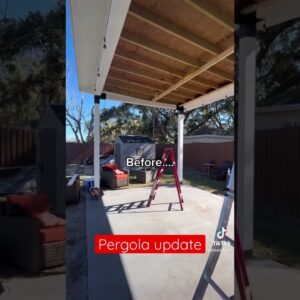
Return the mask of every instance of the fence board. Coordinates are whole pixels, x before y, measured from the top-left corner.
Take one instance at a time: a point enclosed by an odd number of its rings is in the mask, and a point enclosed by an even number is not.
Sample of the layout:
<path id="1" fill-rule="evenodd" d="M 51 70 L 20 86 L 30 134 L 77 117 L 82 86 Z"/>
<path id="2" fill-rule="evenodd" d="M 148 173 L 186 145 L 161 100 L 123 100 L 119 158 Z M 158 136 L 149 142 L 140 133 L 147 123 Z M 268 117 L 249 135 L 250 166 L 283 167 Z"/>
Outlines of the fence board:
<path id="1" fill-rule="evenodd" d="M 300 191 L 299 187 L 300 179 L 300 127 L 293 128 L 286 128 L 267 130 L 257 130 L 255 140 L 255 185 L 254 189 L 255 197 L 255 210 L 266 213 L 292 217 L 300 217 Z"/>
<path id="2" fill-rule="evenodd" d="M 184 144 L 184 167 L 202 171 L 204 163 L 211 159 L 216 160 L 217 166 L 221 166 L 224 160 L 229 160 L 233 161 L 234 157 L 234 142 L 229 142 L 227 143 L 200 143 Z M 81 163 L 86 156 L 90 158 L 94 157 L 93 156 L 93 143 L 86 144 L 72 143 L 67 143 L 66 152 L 67 150 L 67 163 Z M 177 144 L 156 144 L 156 158 L 159 159 L 162 157 L 163 152 L 165 148 L 174 148 L 175 157 L 177 157 Z M 101 155 L 113 154 L 114 148 L 114 144 L 100 144 Z"/>
<path id="3" fill-rule="evenodd" d="M 67 164 L 78 164 L 82 162 L 86 157 L 91 158 L 93 158 L 93 143 L 85 143 L 87 144 L 79 143 L 72 143 L 68 142 L 67 144 L 66 142 L 66 160 Z M 100 154 L 103 155 L 110 155 L 114 153 L 114 144 L 106 143 L 101 143 L 100 146 Z"/>
<path id="4" fill-rule="evenodd" d="M 35 162 L 35 134 L 34 130 L 20 129 L 16 129 L 0 128 L 0 144 L 1 142 L 0 151 L 0 168 L 5 168 L 18 166 L 33 165 Z"/>

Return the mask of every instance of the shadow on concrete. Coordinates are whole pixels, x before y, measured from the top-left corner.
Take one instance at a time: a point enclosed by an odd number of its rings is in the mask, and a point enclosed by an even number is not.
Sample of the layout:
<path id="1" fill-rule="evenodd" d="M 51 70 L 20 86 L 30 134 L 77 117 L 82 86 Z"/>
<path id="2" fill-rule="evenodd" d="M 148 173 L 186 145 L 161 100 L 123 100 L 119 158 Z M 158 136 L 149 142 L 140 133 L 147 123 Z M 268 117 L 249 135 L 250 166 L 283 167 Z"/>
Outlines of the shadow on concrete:
<path id="1" fill-rule="evenodd" d="M 179 202 L 164 203 L 158 202 L 160 203 L 151 203 L 151 206 L 168 204 L 168 208 L 167 209 L 157 210 L 151 210 L 136 211 L 137 209 L 146 208 L 148 200 L 142 200 L 140 201 L 136 201 L 118 204 L 107 206 L 105 206 L 105 209 L 106 213 L 112 214 L 123 213 L 123 212 L 130 213 L 150 213 L 168 211 L 180 211 L 182 210 L 173 208 L 173 204 L 179 204 Z"/>
<path id="2" fill-rule="evenodd" d="M 87 193 L 86 195 L 86 213 L 88 248 L 88 280 L 89 300 L 108 299 L 120 299 L 125 300 L 133 299 L 124 269 L 122 263 L 120 255 L 94 254 L 94 238 L 96 234 L 113 234 L 113 233 L 106 215 L 106 209 L 101 199 L 97 200 L 92 199 Z"/>

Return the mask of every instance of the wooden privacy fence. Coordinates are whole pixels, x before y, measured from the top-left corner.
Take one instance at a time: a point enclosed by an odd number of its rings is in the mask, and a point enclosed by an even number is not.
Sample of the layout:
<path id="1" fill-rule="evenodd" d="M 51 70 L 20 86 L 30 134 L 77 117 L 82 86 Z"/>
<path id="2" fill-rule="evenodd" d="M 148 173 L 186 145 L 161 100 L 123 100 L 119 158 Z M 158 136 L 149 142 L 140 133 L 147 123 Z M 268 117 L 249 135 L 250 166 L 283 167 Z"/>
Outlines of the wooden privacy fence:
<path id="1" fill-rule="evenodd" d="M 193 143 L 184 145 L 184 167 L 201 171 L 203 171 L 203 164 L 211 160 L 215 160 L 218 167 L 221 167 L 223 162 L 226 160 L 233 161 L 234 159 L 234 142 L 226 142 L 222 143 Z"/>
<path id="2" fill-rule="evenodd" d="M 300 130 L 300 127 L 288 128 L 266 130 L 256 130 L 255 147 L 255 210 L 267 213 L 291 217 L 300 217 Z"/>
<path id="3" fill-rule="evenodd" d="M 187 168 L 196 170 L 203 171 L 203 164 L 211 160 L 216 160 L 216 165 L 220 167 L 225 160 L 234 161 L 234 142 L 225 142 L 223 143 L 194 143 L 184 144 L 184 167 Z M 164 148 L 173 148 L 177 158 L 177 144 L 157 144 L 156 149 L 156 156 L 159 160 L 162 156 Z"/>
<path id="4" fill-rule="evenodd" d="M 91 158 L 93 158 L 93 143 L 84 143 L 86 144 L 81 143 L 71 142 L 67 142 L 66 145 L 66 163 L 69 164 L 78 164 L 82 162 L 86 157 Z M 100 146 L 100 154 L 103 155 L 109 155 L 114 153 L 114 144 L 108 143 L 101 143 Z"/>
<path id="5" fill-rule="evenodd" d="M 22 166 L 31 165 L 35 164 L 35 130 L 20 129 L 16 129 L 0 128 L 0 168 L 6 168 L 18 166 Z"/>
<path id="6" fill-rule="evenodd" d="M 221 166 L 223 161 L 228 160 L 232 161 L 234 158 L 234 142 L 229 142 L 225 143 L 200 143 L 184 144 L 184 167 L 202 171 L 204 163 L 210 160 L 216 160 L 217 166 Z M 67 163 L 81 163 L 85 157 L 93 158 L 93 143 L 86 144 L 72 143 L 67 143 Z M 173 148 L 174 150 L 175 156 L 177 156 L 177 144 L 156 144 L 156 158 L 161 159 L 163 152 L 164 148 Z M 100 144 L 101 154 L 104 155 L 113 154 L 114 150 L 114 144 Z"/>

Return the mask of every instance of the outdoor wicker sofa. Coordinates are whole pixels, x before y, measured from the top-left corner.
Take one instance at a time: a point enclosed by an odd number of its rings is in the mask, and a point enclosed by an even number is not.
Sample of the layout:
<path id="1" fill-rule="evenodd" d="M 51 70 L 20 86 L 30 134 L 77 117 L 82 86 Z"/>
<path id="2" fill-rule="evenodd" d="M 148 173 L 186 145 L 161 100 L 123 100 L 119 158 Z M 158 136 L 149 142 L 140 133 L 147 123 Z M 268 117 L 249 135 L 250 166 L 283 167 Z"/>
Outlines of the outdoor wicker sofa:
<path id="1" fill-rule="evenodd" d="M 33 195 L 7 195 L 7 201 L 1 203 L 0 226 L 0 260 L 5 257 L 4 263 L 27 271 L 31 273 L 38 273 L 43 269 L 63 265 L 65 264 L 65 251 L 66 227 L 63 220 L 59 218 L 55 219 L 56 217 L 48 212 L 49 203 L 47 195 L 41 194 Z M 38 213 L 41 217 L 39 218 L 34 215 Z M 39 206 L 39 212 L 37 209 Z"/>

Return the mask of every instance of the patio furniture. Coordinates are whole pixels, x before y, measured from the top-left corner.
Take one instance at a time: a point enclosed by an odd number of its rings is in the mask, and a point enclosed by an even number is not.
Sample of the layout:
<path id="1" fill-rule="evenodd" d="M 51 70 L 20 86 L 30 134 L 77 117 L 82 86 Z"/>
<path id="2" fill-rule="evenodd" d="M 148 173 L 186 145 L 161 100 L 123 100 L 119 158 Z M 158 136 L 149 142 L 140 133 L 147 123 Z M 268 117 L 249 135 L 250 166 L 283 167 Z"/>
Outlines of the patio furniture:
<path id="1" fill-rule="evenodd" d="M 213 168 L 215 168 L 216 164 L 216 161 L 214 160 L 209 160 L 208 162 L 203 164 L 203 175 L 208 175 L 206 176 L 210 177 L 210 173 Z"/>
<path id="2" fill-rule="evenodd" d="M 8 195 L 0 217 L 0 258 L 6 258 L 3 262 L 25 270 L 31 273 L 37 273 L 46 268 L 58 266 L 65 264 L 65 246 L 66 234 L 65 221 L 49 212 L 49 200 L 47 194 L 33 194 L 29 195 Z"/>
<path id="3" fill-rule="evenodd" d="M 107 164 L 103 166 L 101 173 L 101 184 L 108 187 L 108 188 L 115 189 L 121 187 L 130 185 L 129 184 L 129 171 L 123 170 L 119 170 L 117 164 Z"/>
<path id="4" fill-rule="evenodd" d="M 231 169 L 233 162 L 228 160 L 227 160 L 223 162 L 221 167 L 220 168 L 216 167 L 212 168 L 211 172 L 210 173 L 210 177 L 214 179 L 221 180 L 226 180 L 228 172 L 228 169 Z"/>

